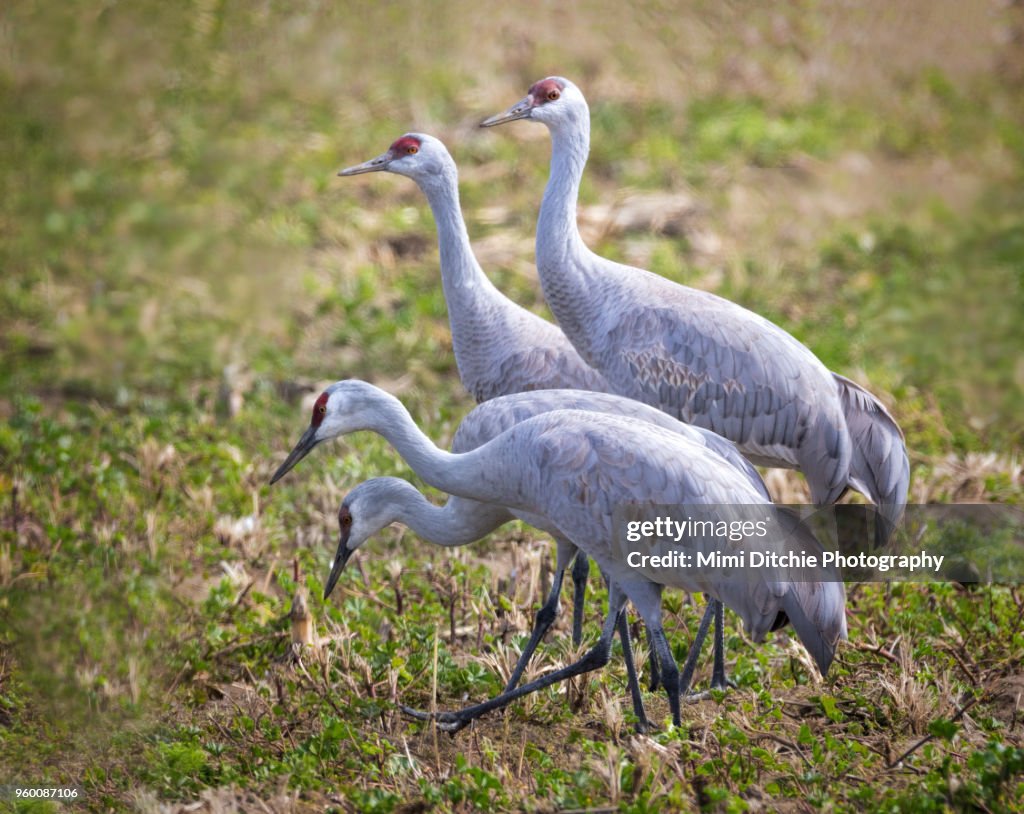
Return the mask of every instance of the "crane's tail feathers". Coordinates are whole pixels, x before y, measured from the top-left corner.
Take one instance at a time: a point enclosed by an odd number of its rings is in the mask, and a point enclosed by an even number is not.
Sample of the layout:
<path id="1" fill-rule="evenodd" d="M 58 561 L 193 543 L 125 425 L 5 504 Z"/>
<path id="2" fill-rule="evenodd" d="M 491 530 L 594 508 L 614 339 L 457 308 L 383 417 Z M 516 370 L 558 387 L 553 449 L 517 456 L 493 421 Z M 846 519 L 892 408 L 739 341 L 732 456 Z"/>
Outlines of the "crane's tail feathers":
<path id="1" fill-rule="evenodd" d="M 774 629 L 788 621 L 817 664 L 822 674 L 826 675 L 833 660 L 839 641 L 847 638 L 845 603 L 845 589 L 837 570 L 821 571 L 821 580 L 831 577 L 838 581 L 786 581 L 781 598 L 781 608 L 775 620 Z M 788 510 L 778 509 L 777 519 L 787 527 L 793 549 L 819 553 L 822 547 L 808 526 Z"/>
<path id="2" fill-rule="evenodd" d="M 834 657 L 839 641 L 847 638 L 845 611 L 845 591 L 842 582 L 793 582 L 783 598 L 783 609 L 799 638 L 814 659 L 823 676 L 827 674 Z"/>
<path id="3" fill-rule="evenodd" d="M 850 469 L 850 485 L 873 501 L 879 509 L 875 530 L 875 543 L 877 547 L 884 547 L 901 519 L 906 505 L 910 476 L 909 461 L 902 431 L 889 412 L 871 393 L 845 377 L 833 373 L 838 388 L 853 446 L 853 453 Z"/>

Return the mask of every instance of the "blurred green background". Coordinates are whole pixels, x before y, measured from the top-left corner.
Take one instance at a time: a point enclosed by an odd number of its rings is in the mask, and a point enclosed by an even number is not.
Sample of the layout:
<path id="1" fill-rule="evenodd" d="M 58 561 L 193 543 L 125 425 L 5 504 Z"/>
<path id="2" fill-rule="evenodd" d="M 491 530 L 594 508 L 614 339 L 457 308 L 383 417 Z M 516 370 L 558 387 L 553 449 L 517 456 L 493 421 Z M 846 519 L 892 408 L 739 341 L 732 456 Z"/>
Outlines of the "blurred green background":
<path id="1" fill-rule="evenodd" d="M 359 438 L 314 456 L 277 489 L 265 481 L 306 423 L 308 397 L 335 378 L 364 377 L 400 395 L 430 435 L 443 443 L 471 404 L 456 378 L 429 209 L 411 181 L 389 176 L 339 180 L 336 169 L 374 157 L 408 129 L 442 137 L 460 165 L 464 213 L 484 270 L 513 299 L 546 314 L 532 262 L 534 222 L 547 171 L 548 137 L 527 123 L 481 132 L 476 122 L 518 100 L 535 79 L 558 73 L 577 81 L 592 103 L 593 139 L 580 216 L 594 250 L 734 299 L 791 330 L 834 369 L 874 389 L 906 430 L 914 471 L 912 500 L 1020 500 L 1024 350 L 1024 15 L 1020 2 L 526 3 L 498 7 L 468 2 L 11 2 L 0 7 L 0 773 L 21 780 L 66 779 L 86 786 L 97 809 L 194 799 L 206 789 L 252 787 L 260 799 L 343 789 L 310 805 L 391 810 L 410 800 L 445 809 L 531 805 L 670 805 L 749 805 L 752 791 L 856 808 L 904 788 L 906 777 L 858 785 L 813 757 L 817 779 L 794 781 L 808 757 L 745 754 L 734 734 L 776 725 L 723 714 L 707 724 L 712 738 L 735 747 L 757 776 L 695 758 L 697 734 L 664 736 L 673 760 L 709 766 L 699 786 L 640 769 L 667 758 L 629 751 L 627 736 L 582 734 L 556 694 L 515 725 L 541 714 L 575 739 L 574 767 L 545 763 L 544 735 L 525 727 L 457 752 L 416 729 L 411 753 L 395 711 L 360 683 L 338 710 L 322 702 L 353 671 L 413 693 L 423 643 L 454 606 L 493 649 L 541 593 L 537 584 L 507 586 L 508 559 L 537 576 L 548 544 L 526 529 L 502 533 L 492 553 L 474 549 L 443 556 L 396 532 L 363 557 L 362 592 L 326 608 L 318 602 L 338 498 L 363 477 L 409 473 L 378 438 Z M 1019 674 L 1021 639 L 1016 593 L 989 588 L 979 596 L 909 589 L 897 613 L 870 591 L 852 599 L 851 637 L 878 642 L 904 634 L 921 645 L 880 664 L 853 650 L 848 671 L 919 673 L 931 707 L 862 696 L 854 679 L 830 693 L 877 709 L 873 722 L 839 728 L 851 745 L 883 728 L 908 737 L 953 714 L 937 688 L 956 660 L 939 646 L 949 631 L 930 627 L 939 601 L 964 632 L 986 622 L 1006 646 L 978 659 L 974 685 Z M 275 679 L 296 554 L 329 634 L 360 639 L 315 685 L 291 673 Z M 736 633 L 740 687 L 764 690 L 758 711 L 774 722 L 778 690 L 801 685 L 782 646 L 754 649 Z M 477 641 L 443 640 L 439 691 L 480 696 L 497 688 Z M 994 725 L 971 730 L 978 763 L 1012 776 L 1013 759 L 993 746 L 1021 735 Z M 940 786 L 975 758 L 949 744 L 920 766 Z M 272 701 L 263 715 L 233 711 L 233 685 Z M 850 746 L 850 773 L 872 775 L 879 755 Z M 788 500 L 802 497 L 800 478 L 773 474 L 772 488 Z M 1003 779 L 965 799 L 1004 805 Z M 593 766 L 623 759 L 625 784 Z M 684 629 L 696 610 L 680 603 L 668 608 Z M 395 619 L 393 589 L 409 593 L 406 615 Z M 824 703 L 824 720 L 838 727 L 844 714 Z"/>

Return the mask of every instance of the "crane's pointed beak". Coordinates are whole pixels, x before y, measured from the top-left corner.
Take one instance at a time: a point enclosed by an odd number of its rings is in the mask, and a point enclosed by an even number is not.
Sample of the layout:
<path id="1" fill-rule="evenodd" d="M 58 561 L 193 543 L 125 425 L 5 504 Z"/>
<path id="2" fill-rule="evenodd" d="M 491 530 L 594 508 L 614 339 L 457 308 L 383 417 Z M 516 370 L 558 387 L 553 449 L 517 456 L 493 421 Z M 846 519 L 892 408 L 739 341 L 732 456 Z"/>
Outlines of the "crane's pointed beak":
<path id="1" fill-rule="evenodd" d="M 349 176 L 386 170 L 391 159 L 390 153 L 385 153 L 364 163 L 340 170 L 338 176 Z"/>
<path id="2" fill-rule="evenodd" d="M 314 448 L 320 441 L 316 437 L 317 428 L 313 426 L 309 426 L 298 442 L 285 460 L 277 470 L 270 481 L 271 486 L 286 474 Z"/>
<path id="3" fill-rule="evenodd" d="M 480 127 L 491 127 L 517 120 L 532 117 L 533 101 L 530 96 L 526 96 L 521 100 L 504 112 L 491 116 L 480 123 Z"/>
<path id="4" fill-rule="evenodd" d="M 347 548 L 348 534 L 343 532 L 340 538 L 339 544 L 324 591 L 324 600 L 326 601 L 332 592 L 345 568 L 348 561 L 353 552 Z"/>

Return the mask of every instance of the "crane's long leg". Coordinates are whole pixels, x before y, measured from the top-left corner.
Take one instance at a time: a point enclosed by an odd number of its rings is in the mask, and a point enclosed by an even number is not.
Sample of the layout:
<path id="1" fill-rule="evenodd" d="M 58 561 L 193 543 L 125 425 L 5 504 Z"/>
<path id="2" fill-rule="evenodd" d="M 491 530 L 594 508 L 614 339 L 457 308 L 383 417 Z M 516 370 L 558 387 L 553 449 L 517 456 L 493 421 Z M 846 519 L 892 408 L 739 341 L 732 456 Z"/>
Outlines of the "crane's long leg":
<path id="1" fill-rule="evenodd" d="M 661 683 L 667 694 L 674 725 L 680 725 L 680 721 L 679 670 L 664 632 L 661 621 L 661 586 L 654 583 L 639 579 L 622 585 L 621 590 L 626 593 L 644 620 L 652 645 L 652 652 L 656 653 L 659 662 Z"/>
<path id="2" fill-rule="evenodd" d="M 527 684 L 483 702 L 457 711 L 430 713 L 402 706 L 403 712 L 420 720 L 437 719 L 439 728 L 451 733 L 455 733 L 482 715 L 505 706 L 519 698 L 569 678 L 598 669 L 607 664 L 610 659 L 612 641 L 626 597 L 616 586 L 612 586 L 609 595 L 609 611 L 604 623 L 598 643 L 576 662 L 539 678 Z"/>
<path id="3" fill-rule="evenodd" d="M 509 692 L 517 686 L 529 661 L 540 642 L 557 617 L 559 609 L 559 600 L 564 578 L 565 570 L 562 568 L 556 571 L 548 597 L 543 606 L 538 610 L 529 642 L 521 653 L 513 672 L 505 687 L 504 692 Z"/>
<path id="4" fill-rule="evenodd" d="M 646 634 L 648 645 L 650 669 L 650 678 L 649 691 L 654 692 L 660 687 L 660 672 L 657 654 L 653 638 L 648 629 Z"/>
<path id="5" fill-rule="evenodd" d="M 736 686 L 727 676 L 725 667 L 724 650 L 724 604 L 718 600 L 710 599 L 706 610 L 683 669 L 680 681 L 681 691 L 685 700 L 691 703 L 707 699 L 710 695 L 709 691 L 688 692 L 698 657 L 712 617 L 714 616 L 715 628 L 713 642 L 713 670 L 709 689 L 723 691 Z"/>
<path id="6" fill-rule="evenodd" d="M 624 606 L 620 611 L 617 626 L 622 647 L 627 675 L 627 682 L 635 715 L 638 720 L 636 728 L 639 733 L 643 734 L 650 729 L 650 723 L 647 719 L 633 653 L 626 610 Z M 606 573 L 602 572 L 609 595 L 609 606 L 611 609 L 613 586 Z M 581 550 L 580 556 L 585 556 Z"/>
<path id="7" fill-rule="evenodd" d="M 582 630 L 585 596 L 590 567 L 590 560 L 586 553 L 581 550 L 577 552 L 572 573 L 574 588 L 572 635 L 572 644 L 578 648 L 582 640 Z"/>
<path id="8" fill-rule="evenodd" d="M 634 713 L 638 720 L 636 727 L 638 732 L 643 734 L 649 731 L 651 727 L 649 720 L 647 719 L 630 640 L 630 635 L 626 611 L 624 607 L 619 615 L 618 628 L 627 674 L 627 681 L 633 706 Z"/>
<path id="9" fill-rule="evenodd" d="M 724 654 L 724 606 L 722 602 L 715 600 L 714 663 L 710 687 L 714 690 L 726 690 L 730 684 L 726 674 Z"/>
<path id="10" fill-rule="evenodd" d="M 705 613 L 702 618 L 699 627 L 691 644 L 688 655 L 680 676 L 680 684 L 681 692 L 688 693 L 702 646 L 715 612 L 715 606 L 721 604 L 713 598 L 708 603 Z"/>
<path id="11" fill-rule="evenodd" d="M 558 553 L 557 570 L 547 600 L 537 613 L 531 638 L 521 654 L 503 692 L 509 692 L 517 686 L 530 659 L 558 615 L 560 594 L 563 583 L 567 559 L 575 553 L 575 565 L 573 569 L 573 578 L 576 588 L 574 612 L 574 628 L 577 623 L 582 624 L 583 599 L 590 568 L 588 557 L 567 541 L 558 540 Z M 638 720 L 637 729 L 642 732 L 650 728 L 644 708 L 630 640 L 626 616 L 624 610 L 618 627 L 627 671 L 627 680 L 634 711 Z M 656 665 L 652 650 L 652 672 Z M 574 644 L 578 644 L 574 629 Z"/>

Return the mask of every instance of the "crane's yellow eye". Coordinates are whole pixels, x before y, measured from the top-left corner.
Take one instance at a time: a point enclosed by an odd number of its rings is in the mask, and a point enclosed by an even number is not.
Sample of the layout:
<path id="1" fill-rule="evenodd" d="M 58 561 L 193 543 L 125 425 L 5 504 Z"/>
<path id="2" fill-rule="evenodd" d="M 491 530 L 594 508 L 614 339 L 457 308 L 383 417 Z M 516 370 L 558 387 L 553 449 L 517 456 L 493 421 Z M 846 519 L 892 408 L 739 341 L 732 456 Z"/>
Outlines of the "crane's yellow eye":
<path id="1" fill-rule="evenodd" d="M 418 153 L 418 147 L 413 145 L 409 145 L 406 149 L 407 154 L 412 155 Z"/>
<path id="2" fill-rule="evenodd" d="M 556 89 L 551 89 L 547 94 L 547 101 L 554 101 L 560 98 L 560 92 Z"/>

